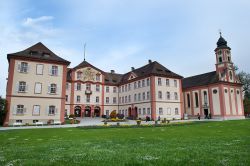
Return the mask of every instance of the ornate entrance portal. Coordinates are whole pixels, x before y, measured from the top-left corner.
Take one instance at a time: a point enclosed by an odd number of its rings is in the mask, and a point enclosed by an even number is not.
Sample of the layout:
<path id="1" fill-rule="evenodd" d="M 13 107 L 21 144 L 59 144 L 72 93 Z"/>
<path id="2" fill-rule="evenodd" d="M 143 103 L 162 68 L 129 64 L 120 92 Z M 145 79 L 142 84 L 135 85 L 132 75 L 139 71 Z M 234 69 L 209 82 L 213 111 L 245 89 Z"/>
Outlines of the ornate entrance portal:
<path id="1" fill-rule="evenodd" d="M 75 117 L 81 117 L 81 107 L 80 106 L 76 106 L 74 110 L 74 113 Z"/>
<path id="2" fill-rule="evenodd" d="M 84 116 L 87 117 L 91 117 L 91 107 L 90 106 L 86 106 L 84 112 Z"/>

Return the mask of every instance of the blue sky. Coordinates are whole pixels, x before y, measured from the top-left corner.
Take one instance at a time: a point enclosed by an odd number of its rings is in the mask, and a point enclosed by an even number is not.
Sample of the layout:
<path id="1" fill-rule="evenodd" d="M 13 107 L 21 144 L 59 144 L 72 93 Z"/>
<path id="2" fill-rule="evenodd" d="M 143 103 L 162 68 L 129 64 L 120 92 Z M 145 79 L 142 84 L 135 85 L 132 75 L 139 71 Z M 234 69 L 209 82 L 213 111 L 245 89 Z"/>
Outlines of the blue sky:
<path id="1" fill-rule="evenodd" d="M 123 0 L 44 0 L 40 1 L 32 0 L 2 0 L 0 3 L 0 49 L 1 72 L 0 83 L 0 95 L 5 96 L 6 80 L 8 72 L 8 62 L 6 57 L 8 53 L 20 51 L 40 41 L 58 55 L 72 62 L 70 67 L 74 67 L 83 60 L 83 51 L 84 43 L 87 42 L 86 58 L 88 62 L 105 71 L 109 71 L 114 68 L 117 73 L 124 73 L 129 71 L 132 66 L 136 68 L 141 66 L 147 63 L 148 59 L 158 61 L 169 69 L 185 77 L 215 70 L 215 58 L 214 51 L 219 35 L 218 31 L 221 29 L 224 38 L 228 41 L 228 45 L 232 48 L 232 59 L 237 66 L 242 70 L 249 72 L 250 68 L 249 62 L 250 58 L 250 53 L 249 49 L 250 41 L 250 0 L 244 0 L 231 1 L 223 0 L 209 0 L 205 1 L 195 0 Z"/>

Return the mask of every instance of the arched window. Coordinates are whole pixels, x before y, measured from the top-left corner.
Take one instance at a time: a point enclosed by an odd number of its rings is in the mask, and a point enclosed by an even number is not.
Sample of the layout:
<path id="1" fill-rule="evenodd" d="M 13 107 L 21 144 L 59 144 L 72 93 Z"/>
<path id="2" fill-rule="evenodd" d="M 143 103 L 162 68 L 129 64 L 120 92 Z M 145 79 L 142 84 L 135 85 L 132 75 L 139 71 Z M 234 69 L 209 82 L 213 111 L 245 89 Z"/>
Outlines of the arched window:
<path id="1" fill-rule="evenodd" d="M 230 80 L 232 80 L 232 71 L 230 71 L 229 74 Z"/>
<path id="2" fill-rule="evenodd" d="M 188 108 L 190 108 L 190 94 L 187 94 L 187 100 Z"/>
<path id="3" fill-rule="evenodd" d="M 195 92 L 195 99 L 196 107 L 199 107 L 198 94 L 199 93 Z"/>
<path id="4" fill-rule="evenodd" d="M 219 57 L 219 63 L 222 63 L 222 57 Z"/>
<path id="5" fill-rule="evenodd" d="M 204 96 L 204 103 L 207 104 L 207 92 L 205 91 L 203 92 Z"/>

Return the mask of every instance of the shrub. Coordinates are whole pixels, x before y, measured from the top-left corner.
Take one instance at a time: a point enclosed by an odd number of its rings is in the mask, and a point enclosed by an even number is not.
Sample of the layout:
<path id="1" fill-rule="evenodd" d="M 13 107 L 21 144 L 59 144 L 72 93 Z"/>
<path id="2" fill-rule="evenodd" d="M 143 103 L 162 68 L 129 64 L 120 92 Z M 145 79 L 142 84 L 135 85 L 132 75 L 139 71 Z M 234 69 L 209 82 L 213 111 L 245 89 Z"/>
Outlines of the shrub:
<path id="1" fill-rule="evenodd" d="M 112 118 L 116 118 L 117 116 L 116 111 L 115 110 L 111 112 L 110 116 L 111 120 Z"/>
<path id="2" fill-rule="evenodd" d="M 124 114 L 117 114 L 118 119 L 123 119 L 124 118 Z"/>
<path id="3" fill-rule="evenodd" d="M 75 116 L 74 114 L 70 114 L 69 117 L 69 118 L 73 118 L 74 120 Z"/>

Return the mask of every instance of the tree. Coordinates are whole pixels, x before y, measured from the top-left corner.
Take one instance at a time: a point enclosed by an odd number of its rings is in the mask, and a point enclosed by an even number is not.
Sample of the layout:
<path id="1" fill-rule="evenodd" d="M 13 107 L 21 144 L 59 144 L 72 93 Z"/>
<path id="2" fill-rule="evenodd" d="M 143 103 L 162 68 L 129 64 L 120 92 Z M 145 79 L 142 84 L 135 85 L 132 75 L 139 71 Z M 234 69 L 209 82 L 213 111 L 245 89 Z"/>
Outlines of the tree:
<path id="1" fill-rule="evenodd" d="M 246 99 L 250 99 L 250 74 L 243 71 L 242 71 L 237 74 L 237 75 L 239 79 L 239 80 L 243 85 L 242 91 L 244 94 L 244 98 Z"/>
<path id="2" fill-rule="evenodd" d="M 5 117 L 7 110 L 7 102 L 4 98 L 3 100 L 0 96 L 0 126 L 3 125 Z"/>

